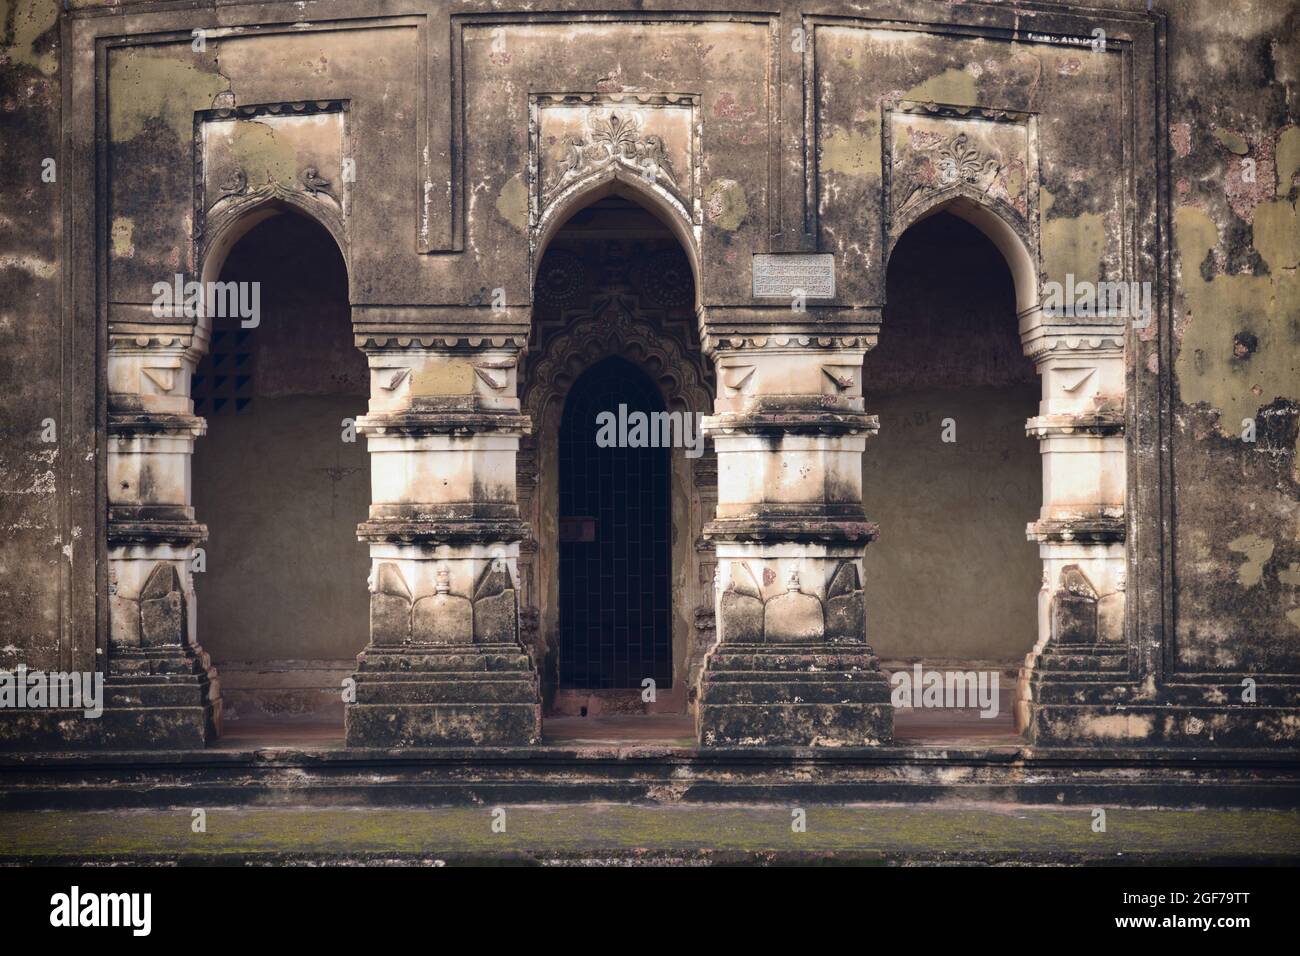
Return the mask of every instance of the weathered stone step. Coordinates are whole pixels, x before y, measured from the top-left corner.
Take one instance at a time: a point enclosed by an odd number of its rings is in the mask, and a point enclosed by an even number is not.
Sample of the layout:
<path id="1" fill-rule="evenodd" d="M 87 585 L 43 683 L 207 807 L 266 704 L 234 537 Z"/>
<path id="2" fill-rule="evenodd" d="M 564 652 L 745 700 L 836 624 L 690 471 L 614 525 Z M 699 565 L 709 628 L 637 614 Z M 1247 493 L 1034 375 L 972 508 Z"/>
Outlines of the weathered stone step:
<path id="1" fill-rule="evenodd" d="M 411 680 L 372 682 L 359 682 L 355 691 L 358 704 L 372 704 L 387 703 L 396 705 L 426 703 L 468 704 L 477 703 L 493 704 L 504 703 L 535 704 L 536 690 L 531 680 L 498 680 L 453 679 L 449 680 Z"/>
<path id="2" fill-rule="evenodd" d="M 382 738 L 390 748 L 504 745 L 528 745 L 540 740 L 540 711 L 537 704 L 509 703 L 478 704 L 468 703 L 400 703 L 366 704 L 357 703 L 346 710 L 345 735 L 349 746 L 361 746 Z"/>
<path id="3" fill-rule="evenodd" d="M 531 668 L 528 656 L 516 650 L 512 653 L 447 652 L 428 652 L 391 654 L 370 652 L 358 659 L 357 671 L 398 672 L 458 672 L 491 671 L 530 672 Z"/>
<path id="4" fill-rule="evenodd" d="M 109 708 L 136 707 L 170 707 L 201 706 L 209 692 L 209 685 L 197 682 L 185 683 L 173 681 L 165 683 L 111 683 L 104 686 L 104 707 Z"/>
<path id="5" fill-rule="evenodd" d="M 884 702 L 840 704 L 811 703 L 713 704 L 702 701 L 700 719 L 704 746 L 752 746 L 757 745 L 818 746 L 823 742 L 838 746 L 875 746 L 887 741 L 893 725 L 886 693 Z"/>
<path id="6" fill-rule="evenodd" d="M 1056 651 L 1042 655 L 1039 666 L 1048 670 L 1113 670 L 1128 671 L 1128 655 L 1124 653 L 1079 653 Z"/>
<path id="7" fill-rule="evenodd" d="M 772 670 L 730 670 L 706 671 L 703 684 L 737 682 L 784 683 L 817 683 L 855 681 L 866 683 L 875 683 L 881 680 L 880 672 L 867 670 L 834 670 L 828 669 L 813 671 Z"/>
<path id="8" fill-rule="evenodd" d="M 159 675 L 206 675 L 207 668 L 194 658 L 182 656 L 159 657 L 110 657 L 109 676 L 132 678 Z"/>
<path id="9" fill-rule="evenodd" d="M 1063 643 L 1052 642 L 1047 649 L 1046 653 L 1079 654 L 1127 654 L 1127 647 L 1121 642 Z"/>
<path id="10" fill-rule="evenodd" d="M 406 682 L 437 681 L 472 681 L 476 680 L 501 682 L 520 681 L 531 681 L 531 672 L 515 670 L 403 670 L 401 671 L 367 671 L 358 673 L 359 681 L 380 684 L 396 684 Z"/>
<path id="11" fill-rule="evenodd" d="M 705 707 L 735 704 L 829 704 L 875 702 L 878 698 L 877 685 L 873 683 L 849 681 L 786 682 L 724 682 L 708 682 L 703 691 L 702 700 Z"/>
<path id="12" fill-rule="evenodd" d="M 716 652 L 709 660 L 708 671 L 818 672 L 859 670 L 879 673 L 874 667 L 875 660 L 871 656 L 855 654 L 806 654 L 802 655 L 784 654 L 757 654 L 728 652 L 720 654 Z"/>
<path id="13" fill-rule="evenodd" d="M 1040 661 L 1038 666 L 1034 669 L 1035 674 L 1048 674 L 1065 676 L 1068 680 L 1081 679 L 1086 679 L 1089 674 L 1094 674 L 1103 680 L 1122 680 L 1128 678 L 1128 667 L 1089 667 L 1069 666 L 1063 667 L 1052 661 Z"/>
<path id="14" fill-rule="evenodd" d="M 1070 704 L 1074 705 L 1091 704 L 1128 704 L 1140 690 L 1137 686 L 1112 681 L 1106 682 L 1095 680 L 1080 681 L 1053 680 L 1035 684 L 1034 699 L 1040 704 Z"/>

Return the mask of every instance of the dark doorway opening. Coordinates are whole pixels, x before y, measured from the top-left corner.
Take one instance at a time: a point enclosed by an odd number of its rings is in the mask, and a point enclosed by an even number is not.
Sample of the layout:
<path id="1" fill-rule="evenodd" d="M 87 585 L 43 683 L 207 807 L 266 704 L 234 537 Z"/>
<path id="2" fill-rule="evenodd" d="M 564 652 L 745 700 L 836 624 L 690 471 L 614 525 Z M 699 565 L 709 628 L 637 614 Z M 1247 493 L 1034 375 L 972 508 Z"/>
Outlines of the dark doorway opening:
<path id="1" fill-rule="evenodd" d="M 192 378 L 196 413 L 206 417 L 209 433 L 196 444 L 193 462 L 193 494 L 197 516 L 209 527 L 205 572 L 196 575 L 197 631 L 220 674 L 225 712 L 223 733 L 228 742 L 272 732 L 279 741 L 337 739 L 343 730 L 342 680 L 349 676 L 368 637 L 367 549 L 356 541 L 356 526 L 367 517 L 370 498 L 369 463 L 365 444 L 343 423 L 366 408 L 369 386 L 366 358 L 353 344 L 346 263 L 330 232 L 305 216 L 287 212 L 260 221 L 236 242 L 215 278 L 223 282 L 258 283 L 261 309 L 256 326 L 244 328 L 239 320 L 214 319 L 211 346 Z"/>
<path id="2" fill-rule="evenodd" d="M 1036 414 L 1041 387 L 1033 364 L 1024 354 L 1018 334 L 1014 280 L 1003 254 L 979 228 L 953 214 L 942 211 L 911 226 L 891 253 L 887 277 L 887 302 L 879 345 L 866 356 L 863 387 L 868 409 L 880 416 L 881 430 L 863 456 L 867 511 L 881 520 L 881 537 L 867 549 L 865 558 L 870 640 L 887 671 L 909 671 L 917 665 L 937 670 L 995 674 L 999 677 L 997 714 L 981 717 L 978 709 L 899 708 L 894 715 L 896 740 L 932 743 L 957 739 L 972 744 L 1016 741 L 1012 703 L 1016 671 L 1037 636 L 1036 598 L 1042 568 L 1036 544 L 1026 539 L 1025 525 L 1035 519 L 1042 498 L 1039 444 L 1025 434 L 1025 420 Z"/>
<path id="3" fill-rule="evenodd" d="M 559 675 L 561 688 L 594 689 L 641 688 L 644 678 L 652 678 L 658 691 L 672 684 L 670 572 L 670 450 L 665 447 L 599 447 L 597 418 L 602 412 L 652 415 L 666 410 L 657 388 L 634 364 L 613 356 L 590 367 L 574 383 L 566 398 L 559 436 L 559 637 Z"/>

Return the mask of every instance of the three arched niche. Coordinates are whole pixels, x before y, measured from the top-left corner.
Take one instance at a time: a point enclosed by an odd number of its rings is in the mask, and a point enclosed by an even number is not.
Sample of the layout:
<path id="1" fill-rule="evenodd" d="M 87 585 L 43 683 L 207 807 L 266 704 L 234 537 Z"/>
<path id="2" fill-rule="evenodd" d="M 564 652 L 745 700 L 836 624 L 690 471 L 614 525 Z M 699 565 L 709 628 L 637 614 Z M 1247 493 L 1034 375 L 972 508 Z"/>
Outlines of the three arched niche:
<path id="1" fill-rule="evenodd" d="M 366 358 L 352 345 L 348 267 L 336 237 L 320 222 L 288 203 L 264 203 L 219 229 L 203 257 L 203 282 L 239 283 L 258 290 L 256 318 L 205 316 L 210 341 L 191 381 L 196 413 L 208 420 L 207 434 L 196 443 L 192 468 L 194 512 L 209 529 L 202 573 L 195 575 L 198 635 L 221 674 L 227 737 L 271 720 L 306 718 L 343 724 L 339 682 L 350 673 L 368 638 L 367 550 L 356 538 L 357 523 L 365 520 L 370 499 L 369 464 L 365 444 L 345 422 L 365 411 L 368 395 Z"/>

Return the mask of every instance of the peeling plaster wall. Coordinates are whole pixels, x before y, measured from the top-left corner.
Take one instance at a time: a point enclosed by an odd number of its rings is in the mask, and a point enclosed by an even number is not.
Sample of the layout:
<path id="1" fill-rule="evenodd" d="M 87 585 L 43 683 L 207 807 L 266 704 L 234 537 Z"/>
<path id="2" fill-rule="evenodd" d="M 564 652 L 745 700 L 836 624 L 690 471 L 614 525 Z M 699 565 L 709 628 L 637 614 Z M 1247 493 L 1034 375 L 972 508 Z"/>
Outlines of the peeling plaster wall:
<path id="1" fill-rule="evenodd" d="M 904 100 L 965 106 L 980 105 L 1040 114 L 1036 133 L 1041 164 L 1042 265 L 1045 277 L 1062 280 L 1068 271 L 1083 279 L 1120 278 L 1123 179 L 1113 173 L 1124 165 L 1121 138 L 1087 123 L 1069 121 L 1087 113 L 1109 122 L 1123 114 L 1117 56 L 1091 53 L 1086 47 L 1008 42 L 929 34 L 924 32 L 824 26 L 816 30 L 816 106 L 820 139 L 818 154 L 819 226 L 823 251 L 835 252 L 848 294 L 856 301 L 879 302 L 884 280 L 880 243 L 882 172 L 882 103 Z M 1012 176 L 1003 185 L 1012 200 L 1021 199 L 1027 183 Z"/>
<path id="2" fill-rule="evenodd" d="M 1174 222 L 1176 394 L 1174 464 L 1176 488 L 1177 668 L 1189 671 L 1294 671 L 1300 667 L 1300 485 L 1297 481 L 1297 419 L 1300 397 L 1300 228 L 1296 207 L 1300 184 L 1300 7 L 1278 0 L 1225 4 L 1204 0 L 1165 5 L 1170 14 L 1170 155 Z M 1243 441 L 1248 419 L 1254 423 L 1255 442 Z"/>
<path id="3" fill-rule="evenodd" d="M 56 0 L 8 0 L 0 4 L 0 187 L 0 390 L 4 397 L 0 404 L 0 669 L 23 663 L 36 669 L 60 665 L 60 619 L 66 617 L 61 579 L 72 568 L 82 573 L 93 566 L 93 534 L 66 541 L 58 492 L 66 455 L 94 455 L 94 448 L 72 448 L 68 442 L 44 442 L 42 436 L 47 418 L 62 428 L 61 394 L 62 374 L 60 324 L 63 237 L 59 182 L 43 182 L 44 159 L 59 160 L 61 109 Z"/>

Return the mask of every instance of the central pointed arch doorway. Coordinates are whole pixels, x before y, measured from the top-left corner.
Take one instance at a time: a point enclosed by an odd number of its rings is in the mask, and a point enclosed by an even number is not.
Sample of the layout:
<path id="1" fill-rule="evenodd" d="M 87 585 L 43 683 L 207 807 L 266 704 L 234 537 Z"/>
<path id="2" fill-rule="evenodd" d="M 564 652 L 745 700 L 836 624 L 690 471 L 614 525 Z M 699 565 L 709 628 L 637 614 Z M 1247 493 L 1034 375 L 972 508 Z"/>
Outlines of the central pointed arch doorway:
<path id="1" fill-rule="evenodd" d="M 617 182 L 597 193 L 550 234 L 537 268 L 528 359 L 521 376 L 521 404 L 532 423 L 532 434 L 521 443 L 517 486 L 520 506 L 534 533 L 521 547 L 521 629 L 540 663 L 546 738 L 602 736 L 602 721 L 637 739 L 692 738 L 689 691 L 701 665 L 711 631 L 713 553 L 701 534 L 716 501 L 716 460 L 707 446 L 689 454 L 684 447 L 602 447 L 598 442 L 598 414 L 667 414 L 695 425 L 712 407 L 712 372 L 698 342 L 694 270 L 679 237 L 636 189 Z"/>

